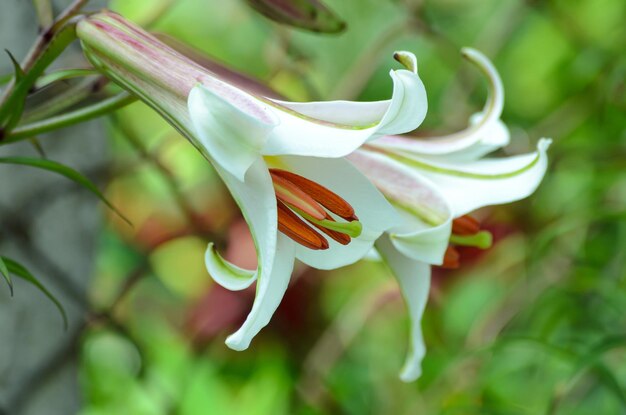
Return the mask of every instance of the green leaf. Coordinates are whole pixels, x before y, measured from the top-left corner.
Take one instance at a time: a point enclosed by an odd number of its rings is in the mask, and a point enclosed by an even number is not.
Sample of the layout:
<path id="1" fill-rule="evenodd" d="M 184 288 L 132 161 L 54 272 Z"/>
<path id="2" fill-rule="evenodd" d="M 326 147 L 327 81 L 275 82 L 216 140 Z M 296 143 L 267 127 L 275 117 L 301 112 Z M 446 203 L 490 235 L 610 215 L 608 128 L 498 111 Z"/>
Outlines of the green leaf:
<path id="1" fill-rule="evenodd" d="M 71 180 L 84 187 L 95 195 L 108 207 L 127 223 L 132 226 L 131 222 L 116 208 L 109 202 L 96 186 L 87 178 L 72 168 L 51 160 L 40 159 L 24 157 L 0 157 L 0 163 L 23 165 L 42 169 L 62 175 Z"/>
<path id="2" fill-rule="evenodd" d="M 624 389 L 615 375 L 607 366 L 599 362 L 598 362 L 593 366 L 593 370 L 597 377 L 606 389 L 612 393 L 622 404 L 622 408 L 626 408 L 626 392 L 624 392 Z"/>
<path id="3" fill-rule="evenodd" d="M 19 82 L 25 75 L 25 73 L 21 67 L 19 63 L 8 49 L 5 49 L 5 52 L 8 54 L 11 61 L 14 67 L 14 76 L 17 82 Z"/>
<path id="4" fill-rule="evenodd" d="M 68 322 L 67 315 L 64 308 L 60 302 L 37 280 L 26 268 L 17 262 L 5 257 L 1 257 L 5 265 L 6 263 L 7 270 L 16 276 L 25 280 L 29 282 L 35 286 L 45 295 L 53 302 L 59 311 L 62 317 L 65 330 L 68 326 Z"/>
<path id="5" fill-rule="evenodd" d="M 137 100 L 135 96 L 123 92 L 114 96 L 84 107 L 46 119 L 19 126 L 10 132 L 0 143 L 0 145 L 3 145 L 22 140 L 35 135 L 66 127 L 72 125 L 104 115 L 108 114 Z"/>
<path id="6" fill-rule="evenodd" d="M 45 87 L 55 82 L 81 77 L 94 76 L 100 73 L 92 69 L 86 69 L 76 68 L 74 69 L 69 69 L 59 70 L 42 76 L 37 80 L 35 84 L 35 88 L 38 89 Z"/>
<path id="7" fill-rule="evenodd" d="M 31 137 L 28 139 L 31 144 L 35 150 L 39 155 L 41 158 L 46 159 L 47 157 L 45 152 L 39 141 L 36 137 Z"/>
<path id="8" fill-rule="evenodd" d="M 2 257 L 0 257 L 0 272 L 6 281 L 8 285 L 10 290 L 11 296 L 13 296 L 13 283 L 8 269 Z"/>
<path id="9" fill-rule="evenodd" d="M 26 97 L 28 93 L 28 88 L 24 87 L 22 88 L 17 88 L 17 90 L 22 91 L 20 98 L 11 102 L 7 101 L 2 109 L 0 107 L 0 113 L 5 111 L 5 108 L 11 111 L 7 113 L 7 118 L 6 123 L 2 124 L 3 120 L 0 120 L 0 127 L 10 129 L 14 127 L 19 121 L 24 109 Z M 14 67 L 14 73 L 15 85 L 22 85 L 27 83 L 26 74 L 21 67 L 19 63 L 11 53 L 11 52 L 5 49 Z"/>

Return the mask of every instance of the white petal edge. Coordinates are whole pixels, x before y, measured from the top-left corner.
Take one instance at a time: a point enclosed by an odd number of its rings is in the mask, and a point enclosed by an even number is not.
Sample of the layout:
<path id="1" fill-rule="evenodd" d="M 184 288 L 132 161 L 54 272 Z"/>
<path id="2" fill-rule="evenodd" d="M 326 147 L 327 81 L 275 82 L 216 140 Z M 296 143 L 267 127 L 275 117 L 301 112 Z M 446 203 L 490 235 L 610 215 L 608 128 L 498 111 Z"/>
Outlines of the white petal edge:
<path id="1" fill-rule="evenodd" d="M 345 159 L 328 159 L 293 156 L 285 156 L 277 158 L 282 164 L 278 166 L 305 177 L 327 188 L 343 198 L 355 208 L 355 212 L 363 226 L 363 230 L 360 236 L 352 239 L 351 243 L 347 245 L 342 245 L 327 237 L 329 244 L 329 250 L 312 250 L 299 245 L 295 246 L 297 258 L 308 265 L 318 269 L 333 269 L 354 263 L 366 255 L 371 249 L 374 242 L 383 231 L 399 224 L 399 218 L 394 208 L 376 188 L 361 172 Z"/>
<path id="2" fill-rule="evenodd" d="M 500 119 L 484 128 L 484 136 L 478 141 L 469 147 L 450 153 L 438 155 L 428 155 L 424 154 L 422 157 L 437 161 L 452 163 L 461 162 L 466 162 L 478 160 L 486 155 L 506 146 L 510 143 L 510 132 L 507 126 Z M 482 115 L 482 113 L 476 113 L 470 119 L 470 123 L 476 124 Z"/>
<path id="3" fill-rule="evenodd" d="M 274 113 L 247 94 L 234 88 L 227 89 L 232 93 L 227 97 L 223 97 L 204 85 L 198 84 L 191 91 L 188 97 L 188 107 L 190 119 L 195 131 L 198 144 L 204 147 L 214 161 L 227 171 L 242 181 L 248 169 L 260 155 L 272 131 L 279 122 Z M 225 89 L 221 87 L 220 91 L 224 93 Z"/>
<path id="4" fill-rule="evenodd" d="M 416 157 L 410 157 L 419 164 L 413 164 L 415 171 L 427 178 L 433 183 L 451 206 L 454 217 L 461 216 L 481 207 L 512 202 L 525 198 L 534 192 L 542 180 L 548 167 L 547 150 L 551 143 L 551 139 L 541 139 L 538 143 L 536 152 L 512 157 L 487 159 L 464 163 L 443 163 Z M 420 167 L 419 163 L 429 164 L 427 168 Z"/>
<path id="5" fill-rule="evenodd" d="M 391 100 L 372 102 L 330 101 L 326 102 L 297 103 L 281 101 L 272 101 L 277 105 L 276 113 L 280 119 L 280 124 L 272 133 L 262 153 L 266 155 L 297 155 L 321 157 L 342 157 L 350 153 L 367 141 L 384 134 L 401 134 L 415 130 L 422 123 L 427 111 L 427 100 L 425 88 L 417 73 L 405 69 L 389 71 L 393 82 L 393 92 Z"/>
<path id="6" fill-rule="evenodd" d="M 248 288 L 257 278 L 256 270 L 247 270 L 239 267 L 229 262 L 220 256 L 216 251 L 213 243 L 209 243 L 205 256 L 205 262 L 207 270 L 213 279 L 221 286 L 229 290 L 236 291 Z"/>
<path id="7" fill-rule="evenodd" d="M 408 353 L 399 378 L 405 382 L 411 382 L 417 380 L 422 374 L 421 364 L 426 352 L 421 325 L 423 315 L 428 299 L 430 287 L 430 266 L 424 263 L 410 259 L 400 253 L 386 237 L 382 237 L 376 243 L 376 248 L 398 282 L 403 297 L 408 309 L 410 322 L 409 345 Z"/>
<path id="8" fill-rule="evenodd" d="M 288 287 L 294 264 L 295 250 L 294 242 L 283 234 L 278 235 L 276 254 L 271 274 L 262 273 L 258 279 L 255 299 L 252 308 L 243 325 L 226 339 L 226 345 L 233 350 L 240 351 L 244 350 L 248 348 L 253 338 L 270 322 L 271 318 L 278 307 Z"/>

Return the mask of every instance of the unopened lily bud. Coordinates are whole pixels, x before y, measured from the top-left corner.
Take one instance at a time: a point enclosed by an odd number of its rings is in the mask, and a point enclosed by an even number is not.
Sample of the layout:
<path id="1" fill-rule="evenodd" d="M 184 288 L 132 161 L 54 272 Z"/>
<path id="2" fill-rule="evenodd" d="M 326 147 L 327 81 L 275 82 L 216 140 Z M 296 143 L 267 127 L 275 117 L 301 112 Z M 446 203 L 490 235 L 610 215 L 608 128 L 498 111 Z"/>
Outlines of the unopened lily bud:
<path id="1" fill-rule="evenodd" d="M 79 22 L 77 26 L 77 35 L 81 42 L 85 55 L 96 68 L 125 88 L 131 91 L 156 110 L 188 138 L 193 136 L 187 103 L 188 95 L 196 84 L 203 83 L 207 76 L 207 71 L 189 59 L 183 56 L 115 13 L 105 11 L 93 15 Z"/>
<path id="2" fill-rule="evenodd" d="M 280 23 L 316 32 L 331 33 L 337 33 L 343 31 L 346 26 L 344 22 L 322 3 L 317 0 L 247 0 L 250 6 L 270 19 Z"/>

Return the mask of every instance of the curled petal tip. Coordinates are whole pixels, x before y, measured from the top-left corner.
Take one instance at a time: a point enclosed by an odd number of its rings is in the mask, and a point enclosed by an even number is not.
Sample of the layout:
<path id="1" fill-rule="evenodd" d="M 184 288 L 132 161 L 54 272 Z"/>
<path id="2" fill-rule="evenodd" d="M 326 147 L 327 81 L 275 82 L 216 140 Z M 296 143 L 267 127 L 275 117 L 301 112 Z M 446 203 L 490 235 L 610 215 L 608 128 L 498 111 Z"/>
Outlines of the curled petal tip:
<path id="1" fill-rule="evenodd" d="M 205 255 L 205 265 L 207 270 L 215 282 L 228 289 L 235 291 L 242 290 L 249 287 L 256 279 L 256 272 L 240 268 L 222 258 L 216 250 L 214 245 L 211 241 L 208 245 Z"/>
<path id="2" fill-rule="evenodd" d="M 413 53 L 405 51 L 396 51 L 393 55 L 394 59 L 400 63 L 413 73 L 417 73 L 417 58 Z"/>
<path id="3" fill-rule="evenodd" d="M 476 49 L 469 47 L 463 47 L 461 50 L 461 55 L 465 58 L 471 59 L 473 57 L 480 56 L 484 56 L 483 54 Z"/>
<path id="4" fill-rule="evenodd" d="M 538 143 L 537 145 L 539 150 L 541 151 L 545 151 L 549 148 L 553 141 L 551 138 L 541 138 Z"/>
<path id="5" fill-rule="evenodd" d="M 416 381 L 421 375 L 421 370 L 416 371 L 414 370 L 404 370 L 400 373 L 399 377 L 402 382 L 409 383 Z"/>

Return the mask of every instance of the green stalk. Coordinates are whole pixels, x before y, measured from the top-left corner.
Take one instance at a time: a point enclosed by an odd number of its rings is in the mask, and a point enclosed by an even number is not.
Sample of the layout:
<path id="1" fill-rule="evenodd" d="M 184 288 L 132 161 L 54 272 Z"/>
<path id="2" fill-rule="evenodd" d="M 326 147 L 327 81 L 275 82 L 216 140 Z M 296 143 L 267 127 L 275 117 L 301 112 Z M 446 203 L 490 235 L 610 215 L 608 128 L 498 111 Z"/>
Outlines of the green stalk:
<path id="1" fill-rule="evenodd" d="M 104 115 L 123 107 L 135 101 L 137 97 L 124 92 L 102 101 L 71 112 L 21 126 L 14 129 L 0 144 L 6 144 L 26 139 L 33 136 L 62 128 L 82 122 Z"/>

